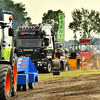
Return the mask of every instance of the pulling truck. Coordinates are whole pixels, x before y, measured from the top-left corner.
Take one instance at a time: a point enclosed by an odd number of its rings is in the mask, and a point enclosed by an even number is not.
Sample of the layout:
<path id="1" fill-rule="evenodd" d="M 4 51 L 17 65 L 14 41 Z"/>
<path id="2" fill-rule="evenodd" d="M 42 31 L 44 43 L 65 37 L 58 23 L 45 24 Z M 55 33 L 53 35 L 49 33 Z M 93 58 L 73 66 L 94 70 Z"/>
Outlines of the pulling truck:
<path id="1" fill-rule="evenodd" d="M 12 46 L 5 46 L 5 40 L 4 42 L 5 33 L 5 29 L 9 31 L 8 32 L 9 36 L 14 36 L 14 29 L 10 26 L 12 22 L 12 13 L 8 11 L 3 11 L 3 15 L 4 14 L 8 16 L 4 18 L 9 18 L 5 20 L 8 20 L 9 23 L 5 23 L 4 21 L 0 21 L 0 100 L 9 100 L 12 95 L 13 97 L 16 93 L 17 85 L 17 68 L 16 61 L 17 63 L 16 56 L 16 51 L 14 47 Z"/>
<path id="2" fill-rule="evenodd" d="M 70 65 L 69 64 L 69 69 L 92 69 L 90 68 L 94 69 L 92 68 L 99 69 L 100 67 L 100 53 L 99 55 L 97 51 L 96 53 L 96 47 L 95 49 L 94 43 L 91 38 L 81 38 L 78 43 L 78 45 L 80 49 L 79 48 L 80 52 L 77 56 L 76 59 L 70 59 L 70 57 L 68 57 L 65 58 L 68 59 L 69 58 L 69 60 L 68 60 Z"/>
<path id="3" fill-rule="evenodd" d="M 61 69 L 65 70 L 67 66 L 67 60 L 57 59 L 59 60 L 55 59 L 54 58 L 54 36 L 55 34 L 53 25 L 49 24 L 41 24 L 35 25 L 37 24 L 31 24 L 33 25 L 29 25 L 19 26 L 17 37 L 17 56 L 19 57 L 23 56 L 28 57 L 30 57 L 35 66 L 39 72 L 42 71 L 51 72 L 53 68 L 57 68 L 55 67 L 54 66 L 60 67 L 58 68 Z"/>
<path id="4" fill-rule="evenodd" d="M 100 53 L 99 55 L 97 51 L 96 53 L 97 50 L 95 49 L 97 49 L 94 45 L 94 43 L 92 39 L 90 38 L 82 38 L 78 41 L 80 42 L 78 43 L 80 47 L 80 54 L 78 54 L 78 57 L 82 57 L 82 61 L 79 63 L 81 63 L 81 67 L 84 68 L 85 67 L 86 68 L 91 67 L 89 68 L 94 68 L 99 69 L 100 67 Z"/>

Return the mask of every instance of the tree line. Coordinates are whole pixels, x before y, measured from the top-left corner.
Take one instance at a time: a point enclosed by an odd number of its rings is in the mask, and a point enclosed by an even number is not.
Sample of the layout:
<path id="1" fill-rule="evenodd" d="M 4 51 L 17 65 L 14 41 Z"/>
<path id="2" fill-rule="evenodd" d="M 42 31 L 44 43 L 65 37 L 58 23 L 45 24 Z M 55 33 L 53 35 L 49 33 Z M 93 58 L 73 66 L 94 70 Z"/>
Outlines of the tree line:
<path id="1" fill-rule="evenodd" d="M 93 33 L 98 34 L 100 33 L 100 13 L 99 11 L 91 10 L 90 11 L 87 9 L 82 8 L 80 9 L 74 9 L 71 14 L 72 14 L 72 17 L 73 21 L 69 23 L 69 26 L 68 26 L 73 32 L 74 33 L 78 32 L 80 34 L 84 37 L 84 36 L 91 37 Z M 21 24 L 25 24 L 25 23 L 29 24 L 33 24 L 31 22 L 31 18 L 27 16 L 28 12 L 25 11 L 26 9 L 24 4 L 20 3 L 15 3 L 14 1 L 10 0 L 0 0 L 0 20 L 2 20 L 2 10 L 12 11 L 13 13 L 13 25 L 14 29 L 18 29 L 16 28 Z M 54 25 L 54 29 L 56 33 L 58 30 L 59 22 L 58 13 L 63 13 L 63 11 L 61 10 L 52 11 L 54 10 L 48 10 L 48 12 L 43 14 L 42 21 L 42 23 L 52 24 Z"/>

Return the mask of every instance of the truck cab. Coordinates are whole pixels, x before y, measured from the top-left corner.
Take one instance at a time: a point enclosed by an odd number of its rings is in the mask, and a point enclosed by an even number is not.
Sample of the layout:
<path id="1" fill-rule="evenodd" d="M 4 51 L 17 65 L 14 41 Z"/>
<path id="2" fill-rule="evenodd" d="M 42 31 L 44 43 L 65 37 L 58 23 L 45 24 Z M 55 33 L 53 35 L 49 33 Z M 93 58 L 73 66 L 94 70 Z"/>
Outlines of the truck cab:
<path id="1" fill-rule="evenodd" d="M 32 25 L 24 26 L 20 26 L 18 30 L 17 41 L 17 56 L 21 57 L 20 56 L 30 57 L 36 68 L 40 70 L 43 69 L 47 69 L 47 66 L 46 68 L 48 60 L 52 60 L 53 52 L 53 37 L 52 35 L 54 34 L 52 30 L 53 28 L 53 26 L 52 25 L 44 24 L 40 24 L 38 25 L 34 24 Z M 51 67 L 50 69 L 47 70 L 51 71 Z"/>

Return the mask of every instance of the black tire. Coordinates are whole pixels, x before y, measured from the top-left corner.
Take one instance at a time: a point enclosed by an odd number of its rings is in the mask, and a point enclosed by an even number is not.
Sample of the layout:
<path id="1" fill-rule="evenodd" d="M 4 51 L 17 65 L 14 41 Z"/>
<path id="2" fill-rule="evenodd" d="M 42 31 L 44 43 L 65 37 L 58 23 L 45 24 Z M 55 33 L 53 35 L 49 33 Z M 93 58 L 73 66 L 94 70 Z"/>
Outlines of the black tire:
<path id="1" fill-rule="evenodd" d="M 77 59 L 77 69 L 80 69 L 80 59 Z"/>
<path id="2" fill-rule="evenodd" d="M 92 57 L 91 58 L 89 61 L 89 63 L 93 63 L 94 64 L 90 67 L 93 69 L 100 69 L 100 57 L 97 55 L 96 55 Z"/>
<path id="3" fill-rule="evenodd" d="M 34 87 L 34 83 L 29 83 L 28 85 L 30 89 L 33 89 Z"/>
<path id="4" fill-rule="evenodd" d="M 49 74 L 52 70 L 51 60 L 50 62 L 48 59 L 47 64 L 47 71 Z"/>
<path id="5" fill-rule="evenodd" d="M 11 95 L 12 85 L 12 69 L 10 65 L 2 64 L 0 64 L 0 100 L 9 100 Z"/>
<path id="6" fill-rule="evenodd" d="M 64 66 L 61 62 L 61 66 L 60 64 L 61 68 L 62 66 L 61 71 L 68 71 L 69 69 L 69 64 L 67 62 Z"/>
<path id="7" fill-rule="evenodd" d="M 27 91 L 28 89 L 28 85 L 26 84 L 27 85 L 23 85 L 23 91 Z"/>
<path id="8" fill-rule="evenodd" d="M 12 96 L 15 96 L 16 95 L 17 85 L 17 57 L 15 53 L 13 54 L 13 58 L 12 71 Z"/>
<path id="9" fill-rule="evenodd" d="M 21 89 L 21 85 L 17 85 L 17 91 L 20 91 Z"/>
<path id="10" fill-rule="evenodd" d="M 23 85 L 23 91 L 27 91 L 28 89 L 28 79 L 27 77 L 26 84 L 27 85 Z"/>

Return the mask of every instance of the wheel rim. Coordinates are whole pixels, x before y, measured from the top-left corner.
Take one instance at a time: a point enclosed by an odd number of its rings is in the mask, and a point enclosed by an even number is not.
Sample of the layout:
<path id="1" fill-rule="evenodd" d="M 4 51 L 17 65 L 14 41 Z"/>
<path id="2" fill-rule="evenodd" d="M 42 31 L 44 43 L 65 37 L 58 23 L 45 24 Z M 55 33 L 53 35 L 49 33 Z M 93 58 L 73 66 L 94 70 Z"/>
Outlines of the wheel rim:
<path id="1" fill-rule="evenodd" d="M 6 92 L 9 93 L 10 89 L 10 75 L 11 74 L 7 73 L 6 80 Z"/>
<path id="2" fill-rule="evenodd" d="M 51 67 L 49 63 L 48 65 L 48 71 L 50 72 L 51 71 Z"/>
<path id="3" fill-rule="evenodd" d="M 14 63 L 14 88 L 16 86 L 16 82 L 17 74 L 16 63 Z"/>

